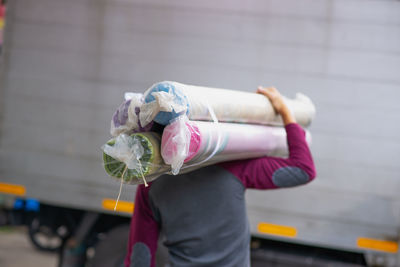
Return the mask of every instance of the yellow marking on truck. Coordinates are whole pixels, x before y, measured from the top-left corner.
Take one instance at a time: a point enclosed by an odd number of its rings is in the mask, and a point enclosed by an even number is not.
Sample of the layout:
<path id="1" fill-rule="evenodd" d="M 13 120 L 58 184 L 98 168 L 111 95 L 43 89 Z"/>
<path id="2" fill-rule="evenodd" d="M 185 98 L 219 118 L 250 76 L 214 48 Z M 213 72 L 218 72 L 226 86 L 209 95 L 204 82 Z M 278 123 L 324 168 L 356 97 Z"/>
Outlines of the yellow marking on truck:
<path id="1" fill-rule="evenodd" d="M 127 213 L 133 213 L 134 207 L 134 203 L 132 202 L 123 201 L 119 200 L 115 211 Z M 102 204 L 102 206 L 104 209 L 114 211 L 115 203 L 116 205 L 116 200 L 114 199 L 103 199 Z"/>
<path id="2" fill-rule="evenodd" d="M 397 253 L 398 249 L 398 245 L 396 242 L 383 240 L 378 240 L 369 238 L 361 237 L 357 239 L 357 245 L 358 247 L 368 249 L 382 251 L 392 253 Z"/>
<path id="3" fill-rule="evenodd" d="M 0 18 L 0 29 L 1 31 L 4 27 L 5 23 L 3 18 Z"/>
<path id="4" fill-rule="evenodd" d="M 0 192 L 3 193 L 15 195 L 22 196 L 24 196 L 26 192 L 26 188 L 24 186 L 20 185 L 12 184 L 0 183 Z"/>
<path id="5" fill-rule="evenodd" d="M 297 236 L 297 229 L 293 227 L 289 226 L 280 225 L 263 222 L 262 222 L 257 225 L 257 228 L 258 232 L 265 234 L 275 235 L 293 238 Z"/>

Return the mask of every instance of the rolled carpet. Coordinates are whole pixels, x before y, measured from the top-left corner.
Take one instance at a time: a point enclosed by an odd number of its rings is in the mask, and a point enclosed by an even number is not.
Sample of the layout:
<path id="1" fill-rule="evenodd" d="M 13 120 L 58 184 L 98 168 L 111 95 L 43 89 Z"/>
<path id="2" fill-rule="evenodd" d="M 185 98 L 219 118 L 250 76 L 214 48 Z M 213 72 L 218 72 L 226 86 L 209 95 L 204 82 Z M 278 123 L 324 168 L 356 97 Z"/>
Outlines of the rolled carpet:
<path id="1" fill-rule="evenodd" d="M 143 177 L 146 177 L 147 183 L 170 169 L 170 167 L 164 164 L 160 154 L 160 134 L 152 132 L 146 132 L 142 133 L 135 133 L 129 136 L 124 134 L 110 140 L 103 146 L 103 163 L 106 171 L 110 176 L 121 179 L 122 177 L 125 182 L 134 184 L 143 183 Z"/>
<path id="2" fill-rule="evenodd" d="M 180 116 L 186 114 L 190 120 L 201 121 L 213 121 L 212 112 L 218 120 L 224 122 L 237 122 L 251 124 L 282 125 L 281 118 L 275 113 L 273 108 L 269 101 L 265 96 L 254 93 L 239 91 L 206 87 L 187 85 L 175 82 L 166 81 L 155 84 L 144 93 L 144 103 L 141 107 L 139 118 L 141 125 L 145 126 L 153 120 L 163 125 L 167 125 Z M 315 115 L 315 108 L 311 100 L 306 96 L 299 93 L 295 99 L 284 98 L 286 103 L 300 125 L 308 127 Z"/>
<path id="3" fill-rule="evenodd" d="M 257 125 L 230 123 L 218 123 L 198 121 L 186 121 L 178 120 L 166 126 L 162 135 L 161 148 L 161 154 L 165 163 L 171 165 L 173 173 L 183 172 L 204 166 L 220 162 L 266 156 L 288 156 L 288 150 L 286 132 L 283 127 L 276 127 L 261 125 Z M 310 132 L 306 132 L 306 139 L 309 144 L 311 140 Z"/>

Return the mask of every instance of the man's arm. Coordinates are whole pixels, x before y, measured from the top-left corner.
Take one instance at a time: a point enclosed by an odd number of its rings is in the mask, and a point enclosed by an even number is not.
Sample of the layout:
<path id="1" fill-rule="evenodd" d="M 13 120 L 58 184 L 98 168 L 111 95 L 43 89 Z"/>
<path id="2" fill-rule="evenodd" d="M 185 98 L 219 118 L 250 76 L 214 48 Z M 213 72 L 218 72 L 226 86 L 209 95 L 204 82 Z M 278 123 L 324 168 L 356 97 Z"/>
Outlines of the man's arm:
<path id="1" fill-rule="evenodd" d="M 311 153 L 305 139 L 305 132 L 295 121 L 295 119 L 284 102 L 282 97 L 278 91 L 274 88 L 260 88 L 256 92 L 266 96 L 270 101 L 276 112 L 281 115 L 287 134 L 287 138 L 289 150 L 289 158 L 286 159 L 273 157 L 264 157 L 255 159 L 236 161 L 219 164 L 239 178 L 247 188 L 265 189 L 269 189 L 295 186 L 307 183 L 315 178 L 316 172 Z"/>
<path id="2" fill-rule="evenodd" d="M 124 263 L 125 267 L 155 267 L 155 257 L 159 232 L 159 225 L 155 220 L 151 209 L 149 203 L 148 193 L 150 186 L 146 188 L 142 184 L 137 187 L 134 212 L 131 220 L 131 224 L 128 244 L 127 255 Z"/>

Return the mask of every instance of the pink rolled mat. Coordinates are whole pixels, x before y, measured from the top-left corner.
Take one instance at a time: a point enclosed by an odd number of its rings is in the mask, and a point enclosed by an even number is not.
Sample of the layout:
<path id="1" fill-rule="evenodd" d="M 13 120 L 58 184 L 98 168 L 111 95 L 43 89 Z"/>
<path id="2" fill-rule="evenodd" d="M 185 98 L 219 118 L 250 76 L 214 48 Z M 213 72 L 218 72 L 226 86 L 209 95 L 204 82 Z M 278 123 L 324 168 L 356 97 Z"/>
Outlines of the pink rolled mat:
<path id="1" fill-rule="evenodd" d="M 183 162 L 182 171 L 200 166 L 204 166 L 221 162 L 241 159 L 254 158 L 264 156 L 288 156 L 288 150 L 286 132 L 283 127 L 276 127 L 260 125 L 229 123 L 218 123 L 198 121 L 186 121 L 184 124 L 176 122 L 166 126 L 162 135 L 161 148 L 161 154 L 166 164 L 173 162 L 179 161 L 179 157 L 183 158 Z M 187 150 L 182 157 L 182 140 L 190 140 Z M 310 132 L 306 132 L 306 139 L 309 144 L 311 140 Z M 188 135 L 184 137 L 182 128 L 186 128 Z"/>

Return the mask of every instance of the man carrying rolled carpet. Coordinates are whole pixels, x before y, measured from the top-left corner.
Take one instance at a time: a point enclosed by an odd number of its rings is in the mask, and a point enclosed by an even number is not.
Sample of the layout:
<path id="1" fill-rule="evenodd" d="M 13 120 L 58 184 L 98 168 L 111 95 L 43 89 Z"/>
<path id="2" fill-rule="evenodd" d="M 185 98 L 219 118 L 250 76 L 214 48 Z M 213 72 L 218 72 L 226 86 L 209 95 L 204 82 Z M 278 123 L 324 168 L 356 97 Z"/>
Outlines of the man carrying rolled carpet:
<path id="1" fill-rule="evenodd" d="M 315 178 L 316 174 L 315 168 L 311 154 L 305 139 L 305 132 L 296 122 L 279 92 L 274 88 L 265 88 L 259 87 L 257 93 L 265 95 L 270 101 L 276 112 L 280 114 L 284 123 L 287 134 L 287 140 L 289 148 L 289 158 L 262 157 L 260 158 L 227 162 L 203 168 L 186 174 L 171 176 L 167 179 L 159 178 L 147 186 L 139 185 L 137 190 L 135 202 L 135 209 L 131 222 L 131 227 L 125 264 L 126 267 L 144 267 L 155 266 L 155 257 L 159 232 L 163 231 L 166 237 L 165 244 L 169 252 L 169 261 L 172 266 L 234 266 L 241 267 L 250 266 L 250 233 L 245 202 L 245 192 L 246 188 L 257 189 L 273 189 L 296 186 L 308 183 Z"/>

